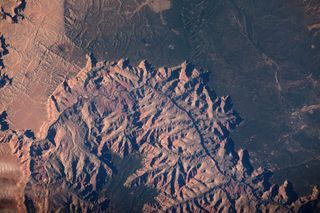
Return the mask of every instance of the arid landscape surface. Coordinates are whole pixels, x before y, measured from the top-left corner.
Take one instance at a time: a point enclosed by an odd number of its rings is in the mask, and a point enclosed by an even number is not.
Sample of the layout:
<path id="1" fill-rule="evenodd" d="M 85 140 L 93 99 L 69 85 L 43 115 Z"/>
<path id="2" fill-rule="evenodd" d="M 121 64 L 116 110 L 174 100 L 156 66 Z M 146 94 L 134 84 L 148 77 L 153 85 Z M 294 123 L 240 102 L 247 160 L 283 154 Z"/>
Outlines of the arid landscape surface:
<path id="1" fill-rule="evenodd" d="M 7 211 L 89 211 L 112 212 L 143 211 L 239 211 L 251 212 L 259 209 L 263 211 L 317 211 L 319 196 L 318 186 L 320 178 L 320 80 L 320 4 L 317 0 L 273 1 L 148 0 L 98 1 L 0 0 L 0 167 L 0 210 Z"/>

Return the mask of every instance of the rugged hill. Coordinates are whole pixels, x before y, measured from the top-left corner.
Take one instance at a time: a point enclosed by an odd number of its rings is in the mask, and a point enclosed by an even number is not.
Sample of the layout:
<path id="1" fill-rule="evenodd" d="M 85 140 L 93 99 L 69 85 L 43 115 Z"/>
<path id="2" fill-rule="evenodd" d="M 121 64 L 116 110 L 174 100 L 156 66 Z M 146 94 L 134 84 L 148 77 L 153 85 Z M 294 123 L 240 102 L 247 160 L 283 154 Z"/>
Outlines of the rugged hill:
<path id="1" fill-rule="evenodd" d="M 236 211 L 253 212 L 259 210 L 266 212 L 309 211 L 318 207 L 319 189 L 315 187 L 311 195 L 298 198 L 290 182 L 286 181 L 280 186 L 269 184 L 270 173 L 262 168 L 255 169 L 251 166 L 248 152 L 244 150 L 236 151 L 228 132 L 235 128 L 242 120 L 232 108 L 231 97 L 218 97 L 206 85 L 206 72 L 195 69 L 191 63 L 185 62 L 177 67 L 156 69 L 146 61 L 142 61 L 138 67 L 132 67 L 126 59 L 115 62 L 96 62 L 92 57 L 88 57 L 87 66 L 73 78 L 65 81 L 53 92 L 48 101 L 48 119 L 36 136 L 30 131 L 16 131 L 9 129 L 2 130 L 1 142 L 8 145 L 19 162 L 23 176 L 16 185 L 25 190 L 12 189 L 0 195 L 2 200 L 16 198 L 20 209 L 24 209 L 23 200 L 27 209 L 46 212 L 50 210 L 71 211 L 116 211 L 110 195 L 110 184 L 120 169 L 111 155 L 117 155 L 120 159 L 126 159 L 130 156 L 138 156 L 142 159 L 140 167 L 135 169 L 125 177 L 124 188 L 137 188 L 144 186 L 156 190 L 155 202 L 146 202 L 143 207 L 144 211 L 195 212 L 232 212 Z M 5 164 L 0 164 L 0 174 L 12 168 Z"/>
<path id="2" fill-rule="evenodd" d="M 58 85 L 65 79 L 74 76 L 85 64 L 84 56 L 88 52 L 93 52 L 98 60 L 116 60 L 123 57 L 129 57 L 134 63 L 142 58 L 148 59 L 156 66 L 173 66 L 186 59 L 205 69 L 209 69 L 212 81 L 207 83 L 220 94 L 229 94 L 244 120 L 238 131 L 233 132 L 232 137 L 236 142 L 236 149 L 244 148 L 250 150 L 250 160 L 255 167 L 264 166 L 273 172 L 272 180 L 279 185 L 289 176 L 299 194 L 307 195 L 310 185 L 319 184 L 320 170 L 320 92 L 319 70 L 320 64 L 320 36 L 319 31 L 320 9 L 318 0 L 267 1 L 239 0 L 222 1 L 218 0 L 141 0 L 137 1 L 127 0 L 37 0 L 0 0 L 0 112 L 7 111 L 10 126 L 15 129 L 33 129 L 36 133 L 47 117 L 46 108 L 47 100 Z"/>

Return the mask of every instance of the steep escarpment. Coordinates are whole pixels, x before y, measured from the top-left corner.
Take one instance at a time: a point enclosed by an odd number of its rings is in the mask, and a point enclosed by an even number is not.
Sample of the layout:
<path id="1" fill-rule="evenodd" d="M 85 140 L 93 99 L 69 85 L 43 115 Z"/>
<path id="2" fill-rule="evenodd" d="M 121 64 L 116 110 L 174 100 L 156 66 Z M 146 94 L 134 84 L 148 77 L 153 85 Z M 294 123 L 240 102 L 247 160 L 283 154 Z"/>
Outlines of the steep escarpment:
<path id="1" fill-rule="evenodd" d="M 24 0 L 1 0 L 0 3 L 0 20 L 2 19 L 7 20 L 13 23 L 17 23 L 24 18 L 23 11 L 25 9 L 26 5 L 26 1 Z"/>
<path id="2" fill-rule="evenodd" d="M 185 62 L 178 66 L 170 68 L 163 67 L 156 69 L 146 61 L 142 61 L 138 67 L 132 67 L 127 59 L 116 62 L 96 62 L 89 56 L 87 66 L 75 77 L 60 84 L 48 100 L 48 119 L 34 138 L 29 134 L 8 130 L 3 140 L 11 144 L 14 153 L 20 160 L 25 182 L 25 203 L 39 211 L 57 210 L 66 211 L 111 211 L 110 183 L 119 171 L 112 155 L 116 155 L 121 159 L 136 155 L 142 158 L 141 166 L 133 170 L 125 179 L 123 186 L 130 188 L 145 186 L 156 190 L 155 202 L 147 202 L 143 207 L 145 211 L 194 212 L 232 212 L 239 211 L 250 212 L 259 210 L 263 211 L 280 212 L 310 210 L 317 208 L 319 197 L 319 189 L 315 187 L 311 195 L 299 198 L 295 193 L 290 182 L 286 181 L 280 186 L 269 184 L 270 173 L 262 168 L 255 169 L 250 165 L 249 153 L 245 150 L 235 150 L 229 132 L 241 122 L 239 115 L 233 110 L 230 96 L 218 97 L 206 84 L 207 72 L 195 69 L 191 63 Z"/>
<path id="3" fill-rule="evenodd" d="M 0 188 L 1 186 L 0 195 L 0 212 L 22 212 L 26 211 L 24 200 L 24 188 L 27 178 L 30 174 L 28 167 L 30 161 L 28 159 L 29 155 L 23 150 L 28 150 L 29 146 L 26 144 L 30 144 L 32 142 L 26 137 L 24 137 L 24 132 L 16 132 L 9 129 L 9 124 L 7 121 L 7 113 L 3 111 L 0 115 Z M 25 170 L 22 169 L 23 165 L 25 165 Z"/>
<path id="4" fill-rule="evenodd" d="M 12 82 L 12 78 L 11 78 L 3 71 L 5 67 L 3 60 L 3 57 L 8 54 L 8 46 L 4 37 L 0 32 L 0 89 L 8 84 L 11 84 Z"/>

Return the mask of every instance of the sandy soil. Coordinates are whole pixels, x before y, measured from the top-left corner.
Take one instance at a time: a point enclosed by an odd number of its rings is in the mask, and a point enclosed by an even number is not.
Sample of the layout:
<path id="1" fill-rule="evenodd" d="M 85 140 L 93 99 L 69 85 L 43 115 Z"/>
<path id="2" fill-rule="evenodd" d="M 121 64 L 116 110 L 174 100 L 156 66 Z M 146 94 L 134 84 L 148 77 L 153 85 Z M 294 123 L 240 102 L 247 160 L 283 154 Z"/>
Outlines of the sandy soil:
<path id="1" fill-rule="evenodd" d="M 0 28 L 9 45 L 10 56 L 3 59 L 6 66 L 5 72 L 13 79 L 12 86 L 3 88 L 0 94 L 0 110 L 8 110 L 10 124 L 15 128 L 30 128 L 37 131 L 46 117 L 46 111 L 45 106 L 48 96 L 59 83 L 70 73 L 75 73 L 79 70 L 77 65 L 69 63 L 65 56 L 70 52 L 78 51 L 64 35 L 63 2 L 62 0 L 55 1 L 44 0 L 40 1 L 27 1 L 25 10 L 23 11 L 25 18 L 17 24 L 5 21 L 0 21 Z"/>

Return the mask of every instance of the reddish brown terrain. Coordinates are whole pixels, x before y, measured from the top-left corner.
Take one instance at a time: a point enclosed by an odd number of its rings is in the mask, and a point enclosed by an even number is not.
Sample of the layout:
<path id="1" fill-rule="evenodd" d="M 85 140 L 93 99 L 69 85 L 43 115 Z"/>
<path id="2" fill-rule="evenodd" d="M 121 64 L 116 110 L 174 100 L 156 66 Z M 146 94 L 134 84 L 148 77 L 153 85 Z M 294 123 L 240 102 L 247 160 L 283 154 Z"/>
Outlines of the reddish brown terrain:
<path id="1" fill-rule="evenodd" d="M 319 175 L 319 116 L 320 105 L 319 56 L 320 4 L 315 0 L 295 0 L 291 2 L 266 1 L 162 0 L 0 0 L 0 212 L 239 212 L 318 212 L 320 208 Z M 220 94 L 231 94 L 241 115 L 232 109 L 231 96 L 219 96 L 212 90 L 213 86 Z M 239 126 L 240 130 L 234 132 L 235 144 L 231 138 L 231 131 Z M 155 66 L 145 61 L 135 64 L 143 58 L 151 59 Z M 308 189 L 308 193 L 296 192 L 297 188 Z M 117 60 L 126 57 L 134 58 L 132 64 L 126 59 Z M 198 65 L 187 62 L 179 63 L 188 58 Z M 240 147 L 250 147 L 251 159 L 249 151 Z M 207 67 L 207 72 L 198 67 Z M 276 177 L 277 183 L 270 177 Z"/>
<path id="2" fill-rule="evenodd" d="M 47 212 L 52 210 L 69 211 L 105 211 L 109 208 L 108 189 L 107 185 L 117 171 L 108 153 L 114 153 L 123 159 L 130 155 L 142 156 L 142 165 L 128 176 L 124 183 L 124 187 L 137 187 L 144 185 L 157 191 L 154 203 L 146 203 L 143 207 L 145 211 L 196 212 L 225 212 L 236 211 L 253 212 L 259 210 L 266 212 L 280 212 L 309 210 L 315 208 L 319 199 L 319 190 L 316 186 L 308 197 L 297 197 L 290 182 L 286 181 L 280 186 L 269 184 L 269 172 L 261 168 L 255 169 L 251 166 L 248 152 L 244 150 L 234 150 L 233 143 L 229 136 L 229 131 L 237 126 L 241 120 L 232 108 L 231 97 L 218 97 L 206 85 L 204 79 L 206 72 L 195 69 L 193 65 L 187 62 L 175 67 L 169 68 L 164 67 L 156 69 L 146 61 L 142 61 L 138 67 L 132 67 L 126 59 L 115 62 L 100 62 L 96 64 L 94 60 L 88 56 L 87 66 L 73 78 L 60 84 L 47 101 L 48 118 L 36 139 L 31 131 L 23 132 L 9 129 L 2 131 L 1 143 L 7 144 L 10 156 L 14 156 L 19 162 L 18 167 L 16 162 L 1 164 L 1 172 L 22 172 L 24 177 L 16 181 L 16 186 L 22 186 L 22 191 L 16 191 L 19 187 L 6 189 L 1 195 L 5 199 L 13 199 L 12 195 L 16 195 L 16 203 L 26 203 L 27 207 L 40 212 Z"/>

